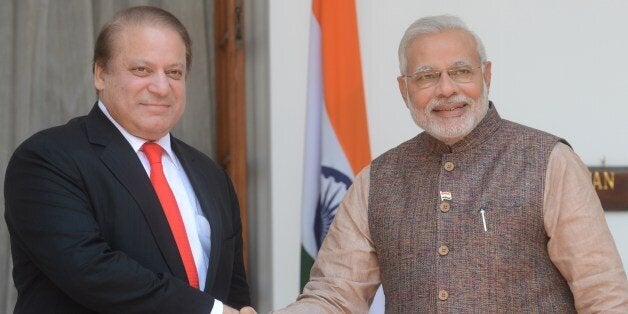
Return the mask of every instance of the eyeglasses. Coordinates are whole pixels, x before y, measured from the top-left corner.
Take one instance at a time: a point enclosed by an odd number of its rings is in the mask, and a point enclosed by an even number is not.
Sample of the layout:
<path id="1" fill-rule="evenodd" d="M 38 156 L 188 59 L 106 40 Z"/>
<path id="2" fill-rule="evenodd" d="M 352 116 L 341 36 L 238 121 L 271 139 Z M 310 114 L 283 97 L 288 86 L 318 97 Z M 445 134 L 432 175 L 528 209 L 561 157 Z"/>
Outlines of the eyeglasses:
<path id="1" fill-rule="evenodd" d="M 421 71 L 408 75 L 401 75 L 406 79 L 406 83 L 410 84 L 419 89 L 425 89 L 437 85 L 442 74 L 443 70 L 429 70 L 425 71 Z M 457 66 L 446 70 L 449 77 L 456 83 L 467 83 L 471 82 L 476 72 L 476 70 L 482 68 L 482 66 L 475 67 L 467 66 Z"/>

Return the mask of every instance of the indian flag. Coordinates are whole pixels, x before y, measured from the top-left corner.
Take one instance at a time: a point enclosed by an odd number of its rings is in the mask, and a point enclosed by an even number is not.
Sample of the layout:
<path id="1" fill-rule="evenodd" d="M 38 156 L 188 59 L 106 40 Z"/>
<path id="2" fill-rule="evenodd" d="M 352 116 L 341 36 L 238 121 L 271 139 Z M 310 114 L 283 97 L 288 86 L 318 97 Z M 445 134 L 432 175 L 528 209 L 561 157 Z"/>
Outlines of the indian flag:
<path id="1" fill-rule="evenodd" d="M 354 0 L 313 0 L 310 30 L 306 135 L 305 161 L 302 207 L 302 229 L 301 287 L 307 283 L 313 262 L 335 216 L 341 200 L 352 183 L 356 174 L 371 161 L 362 75 L 356 13 Z"/>

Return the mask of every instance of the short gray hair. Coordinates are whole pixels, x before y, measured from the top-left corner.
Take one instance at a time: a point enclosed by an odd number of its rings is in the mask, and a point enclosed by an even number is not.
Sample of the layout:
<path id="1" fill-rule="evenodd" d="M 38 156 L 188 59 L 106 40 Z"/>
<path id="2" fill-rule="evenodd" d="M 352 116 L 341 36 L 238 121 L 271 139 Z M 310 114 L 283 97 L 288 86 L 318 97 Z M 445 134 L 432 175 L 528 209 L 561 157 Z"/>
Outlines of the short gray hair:
<path id="1" fill-rule="evenodd" d="M 463 21 L 459 17 L 450 15 L 441 15 L 437 16 L 429 16 L 418 19 L 407 28 L 401 40 L 398 50 L 400 73 L 402 74 L 406 74 L 407 61 L 406 52 L 406 48 L 411 41 L 423 35 L 440 33 L 447 30 L 461 30 L 473 36 L 475 40 L 477 52 L 482 63 L 486 62 L 487 60 L 485 49 L 483 44 L 479 36 L 469 29 Z"/>

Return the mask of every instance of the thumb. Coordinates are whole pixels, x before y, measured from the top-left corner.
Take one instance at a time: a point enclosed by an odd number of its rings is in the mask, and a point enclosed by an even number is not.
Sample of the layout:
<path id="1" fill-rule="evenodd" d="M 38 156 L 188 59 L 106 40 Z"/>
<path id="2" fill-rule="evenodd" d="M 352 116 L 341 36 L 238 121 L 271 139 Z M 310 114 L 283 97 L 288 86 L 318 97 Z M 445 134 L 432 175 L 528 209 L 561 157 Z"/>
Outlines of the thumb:
<path id="1" fill-rule="evenodd" d="M 240 309 L 240 313 L 243 314 L 257 314 L 257 312 L 251 307 L 247 306 Z"/>

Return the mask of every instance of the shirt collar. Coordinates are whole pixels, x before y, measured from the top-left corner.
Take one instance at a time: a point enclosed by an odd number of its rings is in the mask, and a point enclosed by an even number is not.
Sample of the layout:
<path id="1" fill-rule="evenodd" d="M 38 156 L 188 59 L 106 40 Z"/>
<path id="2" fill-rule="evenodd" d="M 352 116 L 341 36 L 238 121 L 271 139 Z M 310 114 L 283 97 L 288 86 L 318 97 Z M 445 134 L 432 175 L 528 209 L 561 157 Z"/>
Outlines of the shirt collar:
<path id="1" fill-rule="evenodd" d="M 105 115 L 114 125 L 121 133 L 131 146 L 136 153 L 140 150 L 143 144 L 148 141 L 131 134 L 125 129 L 112 117 L 103 103 L 99 98 L 98 105 L 101 110 Z M 172 150 L 171 145 L 171 139 L 169 133 L 164 136 L 156 141 L 154 142 L 162 147 L 167 154 L 172 160 L 176 160 L 171 156 L 175 156 Z M 176 161 L 174 164 L 177 165 Z"/>

